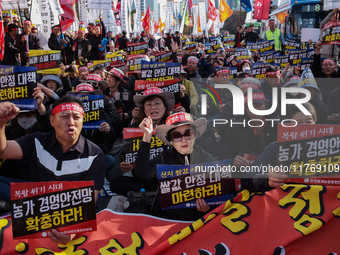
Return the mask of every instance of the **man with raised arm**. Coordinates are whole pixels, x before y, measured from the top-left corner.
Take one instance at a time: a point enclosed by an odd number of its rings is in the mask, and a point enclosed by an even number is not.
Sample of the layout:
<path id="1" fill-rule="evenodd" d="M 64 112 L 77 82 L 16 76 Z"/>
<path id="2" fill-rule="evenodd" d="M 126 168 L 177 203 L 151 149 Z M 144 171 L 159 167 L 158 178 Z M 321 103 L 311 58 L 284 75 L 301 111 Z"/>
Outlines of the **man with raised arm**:
<path id="1" fill-rule="evenodd" d="M 80 133 L 83 125 L 84 111 L 81 101 L 73 96 L 66 96 L 54 102 L 50 118 L 50 122 L 55 130 L 49 133 L 42 133 L 38 132 L 30 134 L 15 140 L 6 140 L 5 129 L 6 123 L 11 120 L 19 113 L 20 109 L 12 103 L 8 102 L 0 103 L 0 159 L 26 159 L 30 160 L 32 181 L 76 181 L 93 180 L 95 189 L 95 201 L 104 182 L 105 170 L 105 158 L 101 149 L 96 145 L 85 138 Z M 62 234 L 56 230 L 52 230 L 49 234 L 51 241 L 58 243 L 65 244 L 71 240 L 74 236 Z M 37 105 L 41 105 L 40 100 Z"/>

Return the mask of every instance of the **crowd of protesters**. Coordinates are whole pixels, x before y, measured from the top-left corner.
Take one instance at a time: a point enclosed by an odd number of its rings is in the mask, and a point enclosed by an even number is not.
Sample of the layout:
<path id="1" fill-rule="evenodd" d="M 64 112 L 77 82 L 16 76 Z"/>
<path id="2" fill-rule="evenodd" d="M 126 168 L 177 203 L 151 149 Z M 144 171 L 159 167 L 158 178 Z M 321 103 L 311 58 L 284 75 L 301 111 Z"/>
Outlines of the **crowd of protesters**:
<path id="1" fill-rule="evenodd" d="M 199 163 L 233 158 L 232 164 L 238 168 L 247 165 L 244 154 L 250 154 L 259 157 L 254 164 L 259 164 L 271 157 L 271 161 L 276 165 L 273 153 L 277 136 L 277 125 L 260 125 L 260 121 L 265 121 L 265 116 L 257 116 L 246 107 L 245 116 L 234 116 L 233 111 L 233 97 L 228 89 L 214 88 L 215 84 L 229 84 L 239 87 L 244 93 L 245 101 L 249 100 L 247 88 L 252 88 L 254 108 L 258 110 L 270 109 L 274 97 L 272 88 L 277 88 L 279 96 L 283 87 L 299 87 L 302 72 L 298 66 L 287 66 L 282 69 L 275 65 L 269 65 L 266 70 L 266 79 L 259 80 L 252 76 L 252 65 L 258 61 L 257 53 L 253 54 L 250 60 L 237 61 L 230 51 L 220 49 L 214 54 L 206 54 L 205 43 L 218 39 L 222 42 L 225 34 L 206 36 L 183 35 L 177 31 L 161 37 L 145 33 L 127 35 L 126 31 L 115 35 L 111 32 L 107 32 L 101 17 L 97 24 L 88 23 L 87 32 L 80 30 L 75 34 L 69 31 L 62 34 L 59 25 L 53 26 L 47 46 L 52 50 L 60 50 L 62 58 L 61 75 L 44 75 L 39 82 L 34 96 L 39 99 L 39 109 L 32 111 L 12 111 L 17 114 L 6 128 L 6 139 L 17 139 L 19 146 L 23 143 L 25 136 L 37 132 L 49 132 L 56 128 L 55 123 L 49 121 L 49 115 L 54 116 L 53 110 L 70 91 L 81 91 L 80 85 L 88 84 L 93 89 L 104 93 L 105 113 L 106 118 L 98 130 L 82 130 L 80 137 L 86 137 L 99 147 L 106 164 L 106 177 L 110 182 L 112 192 L 126 196 L 128 191 L 157 191 L 156 164 L 180 164 Z M 130 74 L 124 69 L 113 68 L 109 70 L 98 66 L 91 74 L 87 64 L 95 60 L 105 60 L 107 53 L 119 51 L 127 59 L 127 42 L 148 42 L 148 48 L 146 54 L 150 57 L 157 52 L 172 51 L 172 62 L 181 63 L 180 84 L 180 106 L 174 109 L 175 101 L 173 94 L 156 89 L 145 90 L 142 96 L 135 93 L 135 82 L 142 79 L 140 73 Z M 301 118 L 299 109 L 292 107 L 288 108 L 286 117 L 281 115 L 280 106 L 269 119 L 293 119 L 299 123 L 340 124 L 340 87 L 337 79 L 340 75 L 336 56 L 332 52 L 324 58 L 322 40 L 315 44 L 314 60 L 307 77 L 324 78 L 322 83 L 313 83 L 303 86 L 311 92 L 311 98 L 305 106 L 312 114 L 312 118 Z M 5 54 L 1 65 L 27 66 L 29 62 L 29 49 L 42 49 L 39 32 L 33 34 L 31 21 L 25 20 L 21 29 L 14 23 L 8 23 L 5 39 Z M 0 209 L 8 210 L 10 201 L 8 189 L 10 181 L 28 181 L 37 180 L 32 174 L 30 161 L 24 153 L 24 157 L 15 156 L 12 160 L 6 153 L 0 168 L 1 197 Z M 117 137 L 122 137 L 123 127 L 140 127 L 144 133 L 135 165 L 122 161 L 118 170 L 112 172 L 116 163 L 110 151 Z M 254 30 L 254 26 L 250 26 L 246 33 L 240 25 L 235 36 L 234 47 L 245 47 L 246 43 L 275 39 L 275 51 L 283 51 L 284 38 L 272 19 L 262 39 Z M 158 196 L 152 213 L 163 217 L 190 220 L 197 219 L 212 209 L 202 199 L 198 199 L 196 210 L 161 211 Z M 286 175 L 272 173 L 267 180 L 249 178 L 242 182 L 243 187 L 253 191 L 264 191 L 282 185 Z M 151 135 L 154 128 L 158 138 L 171 147 L 153 160 L 149 161 Z M 202 115 L 201 98 L 202 90 L 198 90 L 197 84 L 203 82 L 209 85 L 206 90 L 216 91 L 219 96 L 218 104 L 210 96 L 207 100 L 207 115 Z M 232 120 L 236 122 L 253 120 L 254 127 L 230 126 L 212 126 L 213 119 L 221 119 Z M 196 49 L 189 52 L 185 50 L 185 42 L 197 42 Z M 230 67 L 237 67 L 237 72 L 231 80 Z M 291 98 L 303 98 L 303 94 L 291 93 Z M 333 10 L 326 19 L 331 20 L 338 10 Z M 172 113 L 183 122 L 171 121 Z M 124 100 L 117 98 L 116 93 L 127 96 Z M 106 37 L 108 43 L 101 45 Z M 2 114 L 0 107 L 0 118 L 4 118 Z M 99 177 L 104 178 L 104 172 Z"/>

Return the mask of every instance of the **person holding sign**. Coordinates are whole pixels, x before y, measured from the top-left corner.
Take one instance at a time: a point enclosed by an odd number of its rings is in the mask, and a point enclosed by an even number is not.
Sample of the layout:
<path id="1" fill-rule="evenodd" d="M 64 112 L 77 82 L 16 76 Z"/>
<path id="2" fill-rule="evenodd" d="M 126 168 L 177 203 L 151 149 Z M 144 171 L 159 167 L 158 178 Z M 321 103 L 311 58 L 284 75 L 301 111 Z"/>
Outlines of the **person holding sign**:
<path id="1" fill-rule="evenodd" d="M 116 127 L 116 134 L 121 135 L 120 133 L 123 127 L 126 127 L 131 122 L 132 116 L 132 111 L 134 108 L 133 98 L 132 93 L 134 92 L 125 88 L 127 83 L 124 77 L 124 72 L 117 68 L 112 68 L 109 72 L 105 71 L 107 74 L 107 80 L 108 88 L 102 91 L 104 95 L 106 95 L 114 100 L 114 104 L 118 112 L 120 120 L 119 126 Z"/>
<path id="2" fill-rule="evenodd" d="M 276 51 L 280 51 L 282 49 L 281 46 L 284 45 L 285 41 L 281 31 L 279 29 L 275 28 L 275 21 L 274 19 L 270 19 L 269 22 L 269 28 L 264 34 L 264 38 L 262 38 L 266 41 L 273 40 L 275 40 L 275 49 Z"/>
<path id="3" fill-rule="evenodd" d="M 157 179 L 157 175 L 156 164 L 185 165 L 210 162 L 216 161 L 213 157 L 196 144 L 195 140 L 199 138 L 205 131 L 207 127 L 207 122 L 205 118 L 201 118 L 194 121 L 192 117 L 189 113 L 176 113 L 168 117 L 164 125 L 160 125 L 155 129 L 155 133 L 158 138 L 166 144 L 170 144 L 172 148 L 164 151 L 153 160 L 149 160 L 150 153 L 151 139 L 153 131 L 153 123 L 151 117 L 144 118 L 139 127 L 142 129 L 144 135 L 141 143 L 136 162 L 135 173 L 140 178 L 148 179 L 150 183 L 150 189 L 154 190 L 158 188 Z M 197 209 L 187 209 L 161 210 L 160 203 L 160 197 L 158 192 L 151 214 L 165 218 L 181 220 L 196 220 L 204 215 L 210 208 L 202 198 L 196 200 L 197 205 Z"/>
<path id="4" fill-rule="evenodd" d="M 106 38 L 102 35 L 100 26 L 96 26 L 94 29 L 94 36 L 90 39 L 91 47 L 91 60 L 105 60 L 106 53 L 107 53 L 106 49 L 106 45 L 104 45 L 104 43 L 105 41 L 106 40 L 107 43 L 107 39 L 103 40 Z"/>
<path id="5" fill-rule="evenodd" d="M 67 96 L 57 100 L 53 105 L 50 118 L 50 122 L 54 129 L 51 133 L 34 133 L 15 140 L 6 140 L 5 129 L 6 123 L 11 120 L 18 114 L 20 109 L 12 103 L 8 102 L 0 103 L 0 158 L 5 159 L 27 159 L 30 161 L 32 181 L 70 181 L 93 180 L 95 188 L 95 201 L 104 182 L 105 170 L 105 160 L 103 152 L 98 146 L 84 138 L 80 133 L 82 128 L 84 113 L 84 109 L 80 100 L 72 96 Z M 60 233 L 55 229 L 49 234 L 52 241 L 64 244 L 71 240 L 71 236 Z"/>
<path id="6" fill-rule="evenodd" d="M 324 58 L 335 58 L 336 60 L 338 59 L 339 51 L 339 45 L 324 45 L 320 51 L 321 56 L 322 60 Z M 327 23 L 336 21 L 337 19 L 339 9 L 335 9 L 331 12 L 321 21 L 320 26 L 320 38 L 322 41 L 323 30 L 324 32 L 324 27 Z"/>
<path id="7" fill-rule="evenodd" d="M 32 25 L 31 21 L 27 20 L 25 20 L 23 24 L 24 29 L 23 33 L 18 35 L 16 41 L 16 47 L 20 49 L 21 49 L 20 54 L 21 62 L 21 66 L 26 66 L 27 63 L 29 59 L 29 50 L 33 49 L 38 50 L 43 50 L 42 45 L 39 37 L 32 33 L 31 30 L 32 29 Z M 24 37 L 26 38 L 24 40 L 23 36 Z"/>
<path id="8" fill-rule="evenodd" d="M 322 99 L 325 104 L 327 104 L 327 100 L 332 91 L 338 88 L 339 86 L 338 79 L 331 79 L 334 78 L 339 78 L 340 76 L 340 70 L 337 66 L 337 64 L 336 60 L 332 58 L 328 58 L 321 61 L 321 49 L 324 47 L 321 40 L 318 40 L 320 41 L 316 44 L 312 67 L 312 71 L 315 78 L 329 78 L 327 79 L 323 79 L 323 82 L 319 84 L 319 87 L 321 91 L 322 95 Z"/>
<path id="9" fill-rule="evenodd" d="M 276 171 L 269 172 L 267 178 L 264 178 L 265 176 L 251 174 L 247 174 L 247 178 L 249 177 L 253 179 L 242 179 L 241 182 L 242 188 L 246 188 L 250 192 L 261 192 L 269 190 L 273 188 L 279 187 L 284 185 L 288 175 L 277 170 L 279 167 L 277 165 L 277 159 L 276 155 L 277 149 L 277 143 L 276 141 L 266 146 L 261 154 L 257 157 L 255 161 L 250 167 L 263 166 L 271 166 L 276 169 Z M 302 103 L 302 106 L 306 108 L 312 115 L 305 115 L 295 104 L 291 104 L 287 106 L 287 113 L 285 117 L 287 119 L 295 120 L 297 124 L 315 124 L 317 120 L 317 115 L 315 109 L 312 104 L 308 103 Z M 292 124 L 296 124 L 293 121 Z"/>
<path id="10" fill-rule="evenodd" d="M 169 117 L 170 113 L 173 108 L 175 104 L 175 98 L 173 93 L 169 92 L 163 92 L 161 89 L 154 87 L 144 90 L 143 95 L 135 95 L 133 98 L 136 105 L 132 112 L 133 117 L 131 127 L 138 127 L 144 118 L 151 118 L 154 127 L 157 127 L 157 125 L 165 124 L 165 120 Z M 111 190 L 117 194 L 126 195 L 128 191 L 138 191 L 142 188 L 149 190 L 145 185 L 146 181 L 140 178 L 134 174 L 134 178 L 126 177 L 124 176 L 114 179 L 110 182 Z M 131 163 L 122 161 L 120 165 L 121 170 L 125 173 L 129 172 L 133 170 L 133 166 Z"/>
<path id="11" fill-rule="evenodd" d="M 33 98 L 38 100 L 37 110 L 21 110 L 16 117 L 6 127 L 6 137 L 13 139 L 19 138 L 36 132 L 49 132 L 50 130 L 49 115 L 43 103 L 44 95 L 40 88 L 34 88 Z M 27 182 L 31 181 L 30 165 L 28 159 L 22 159 L 20 160 L 4 160 L 1 165 L 0 170 L 1 173 L 0 178 L 0 210 L 6 211 L 10 209 L 10 182 Z"/>

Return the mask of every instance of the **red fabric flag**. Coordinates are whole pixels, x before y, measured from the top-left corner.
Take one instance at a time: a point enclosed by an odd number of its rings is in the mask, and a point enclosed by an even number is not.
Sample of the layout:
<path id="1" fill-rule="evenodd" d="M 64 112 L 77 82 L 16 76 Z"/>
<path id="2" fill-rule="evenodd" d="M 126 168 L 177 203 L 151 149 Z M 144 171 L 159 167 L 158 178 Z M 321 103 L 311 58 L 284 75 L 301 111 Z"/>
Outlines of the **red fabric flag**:
<path id="1" fill-rule="evenodd" d="M 266 0 L 257 0 L 255 1 L 254 14 L 254 19 L 264 20 L 268 20 L 269 17 L 270 1 Z"/>
<path id="2" fill-rule="evenodd" d="M 75 20 L 74 1 L 75 0 L 64 0 L 60 1 L 61 6 L 64 12 L 61 16 L 61 20 L 60 23 L 62 32 L 64 32 L 70 28 L 72 24 Z"/>
<path id="3" fill-rule="evenodd" d="M 208 11 L 208 15 L 209 19 L 212 19 L 210 20 L 215 21 L 217 17 L 217 13 L 216 9 L 212 3 L 211 0 L 207 1 L 209 2 Z"/>
<path id="4" fill-rule="evenodd" d="M 116 24 L 117 26 L 121 26 L 121 16 L 120 18 L 121 14 L 121 0 L 118 0 L 116 7 L 115 11 L 114 9 L 114 13 Z"/>
<path id="5" fill-rule="evenodd" d="M 149 26 L 150 20 L 150 7 L 149 5 L 143 21 L 142 25 L 145 31 L 149 31 L 150 29 L 150 24 Z"/>

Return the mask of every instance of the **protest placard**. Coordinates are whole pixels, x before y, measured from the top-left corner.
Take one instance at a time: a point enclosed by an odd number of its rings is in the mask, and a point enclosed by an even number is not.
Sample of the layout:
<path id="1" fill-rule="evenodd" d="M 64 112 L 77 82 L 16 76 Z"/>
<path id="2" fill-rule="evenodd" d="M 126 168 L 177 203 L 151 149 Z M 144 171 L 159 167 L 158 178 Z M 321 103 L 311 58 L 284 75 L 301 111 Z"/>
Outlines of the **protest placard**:
<path id="1" fill-rule="evenodd" d="M 196 208 L 196 199 L 203 198 L 208 205 L 212 206 L 221 204 L 233 196 L 234 182 L 228 165 L 233 161 L 230 159 L 226 160 L 194 165 L 157 165 L 157 175 L 161 199 L 161 203 L 162 209 L 191 208 Z"/>
<path id="2" fill-rule="evenodd" d="M 298 125 L 294 127 L 285 127 L 280 124 L 278 128 L 277 147 L 277 159 L 278 165 L 283 167 L 283 171 L 289 174 L 289 182 L 316 184 L 316 183 L 329 185 L 336 184 L 340 176 L 340 135 L 340 127 L 336 125 L 310 125 Z M 310 178 L 314 178 L 313 182 Z M 321 183 L 318 179 L 322 180 Z"/>
<path id="3" fill-rule="evenodd" d="M 37 109 L 37 100 L 33 99 L 32 95 L 37 84 L 36 75 L 36 67 L 10 66 L 0 65 L 0 80 L 1 84 L 0 93 L 0 102 L 9 101 L 15 104 L 21 109 Z"/>
<path id="4" fill-rule="evenodd" d="M 121 155 L 120 156 L 121 162 L 127 162 L 133 165 L 134 167 L 136 161 L 140 145 L 141 142 L 143 137 L 143 133 L 141 129 L 137 128 L 124 128 L 123 131 L 123 136 L 124 144 Z M 151 139 L 150 152 L 150 160 L 154 159 L 157 156 L 162 152 L 168 148 L 168 146 L 159 139 L 153 134 Z"/>
<path id="5" fill-rule="evenodd" d="M 84 107 L 84 112 L 83 129 L 99 129 L 100 125 L 105 121 L 104 97 L 101 91 L 97 90 L 93 91 L 78 91 L 80 92 L 75 91 L 71 91 L 66 94 L 78 97 L 83 103 Z"/>
<path id="6" fill-rule="evenodd" d="M 37 73 L 56 74 L 60 74 L 61 70 L 59 66 L 61 62 L 61 51 L 51 50 L 30 50 L 29 53 L 29 65 L 32 66 L 36 67 L 37 71 Z"/>
<path id="7" fill-rule="evenodd" d="M 180 79 L 180 75 L 181 65 L 180 63 L 171 63 L 163 62 L 165 63 L 157 62 L 150 62 L 142 60 L 141 64 L 142 66 L 141 74 L 141 78 L 148 81 L 165 81 L 177 79 Z"/>
<path id="8" fill-rule="evenodd" d="M 269 64 L 267 63 L 254 63 L 252 66 L 252 76 L 257 79 L 262 80 L 262 79 L 266 79 L 266 69 L 268 68 Z"/>
<path id="9" fill-rule="evenodd" d="M 96 216 L 94 192 L 94 186 L 93 181 L 84 181 L 74 182 L 55 181 L 51 182 L 27 182 L 11 183 L 12 216 L 13 226 L 13 238 L 41 238 L 48 237 L 47 232 L 53 229 L 58 229 L 58 231 L 68 235 L 76 233 L 90 232 L 96 230 Z"/>
<path id="10" fill-rule="evenodd" d="M 126 52 L 130 53 L 129 54 L 129 55 L 140 54 L 145 54 L 148 47 L 148 43 L 146 42 L 127 42 L 127 47 Z"/>

